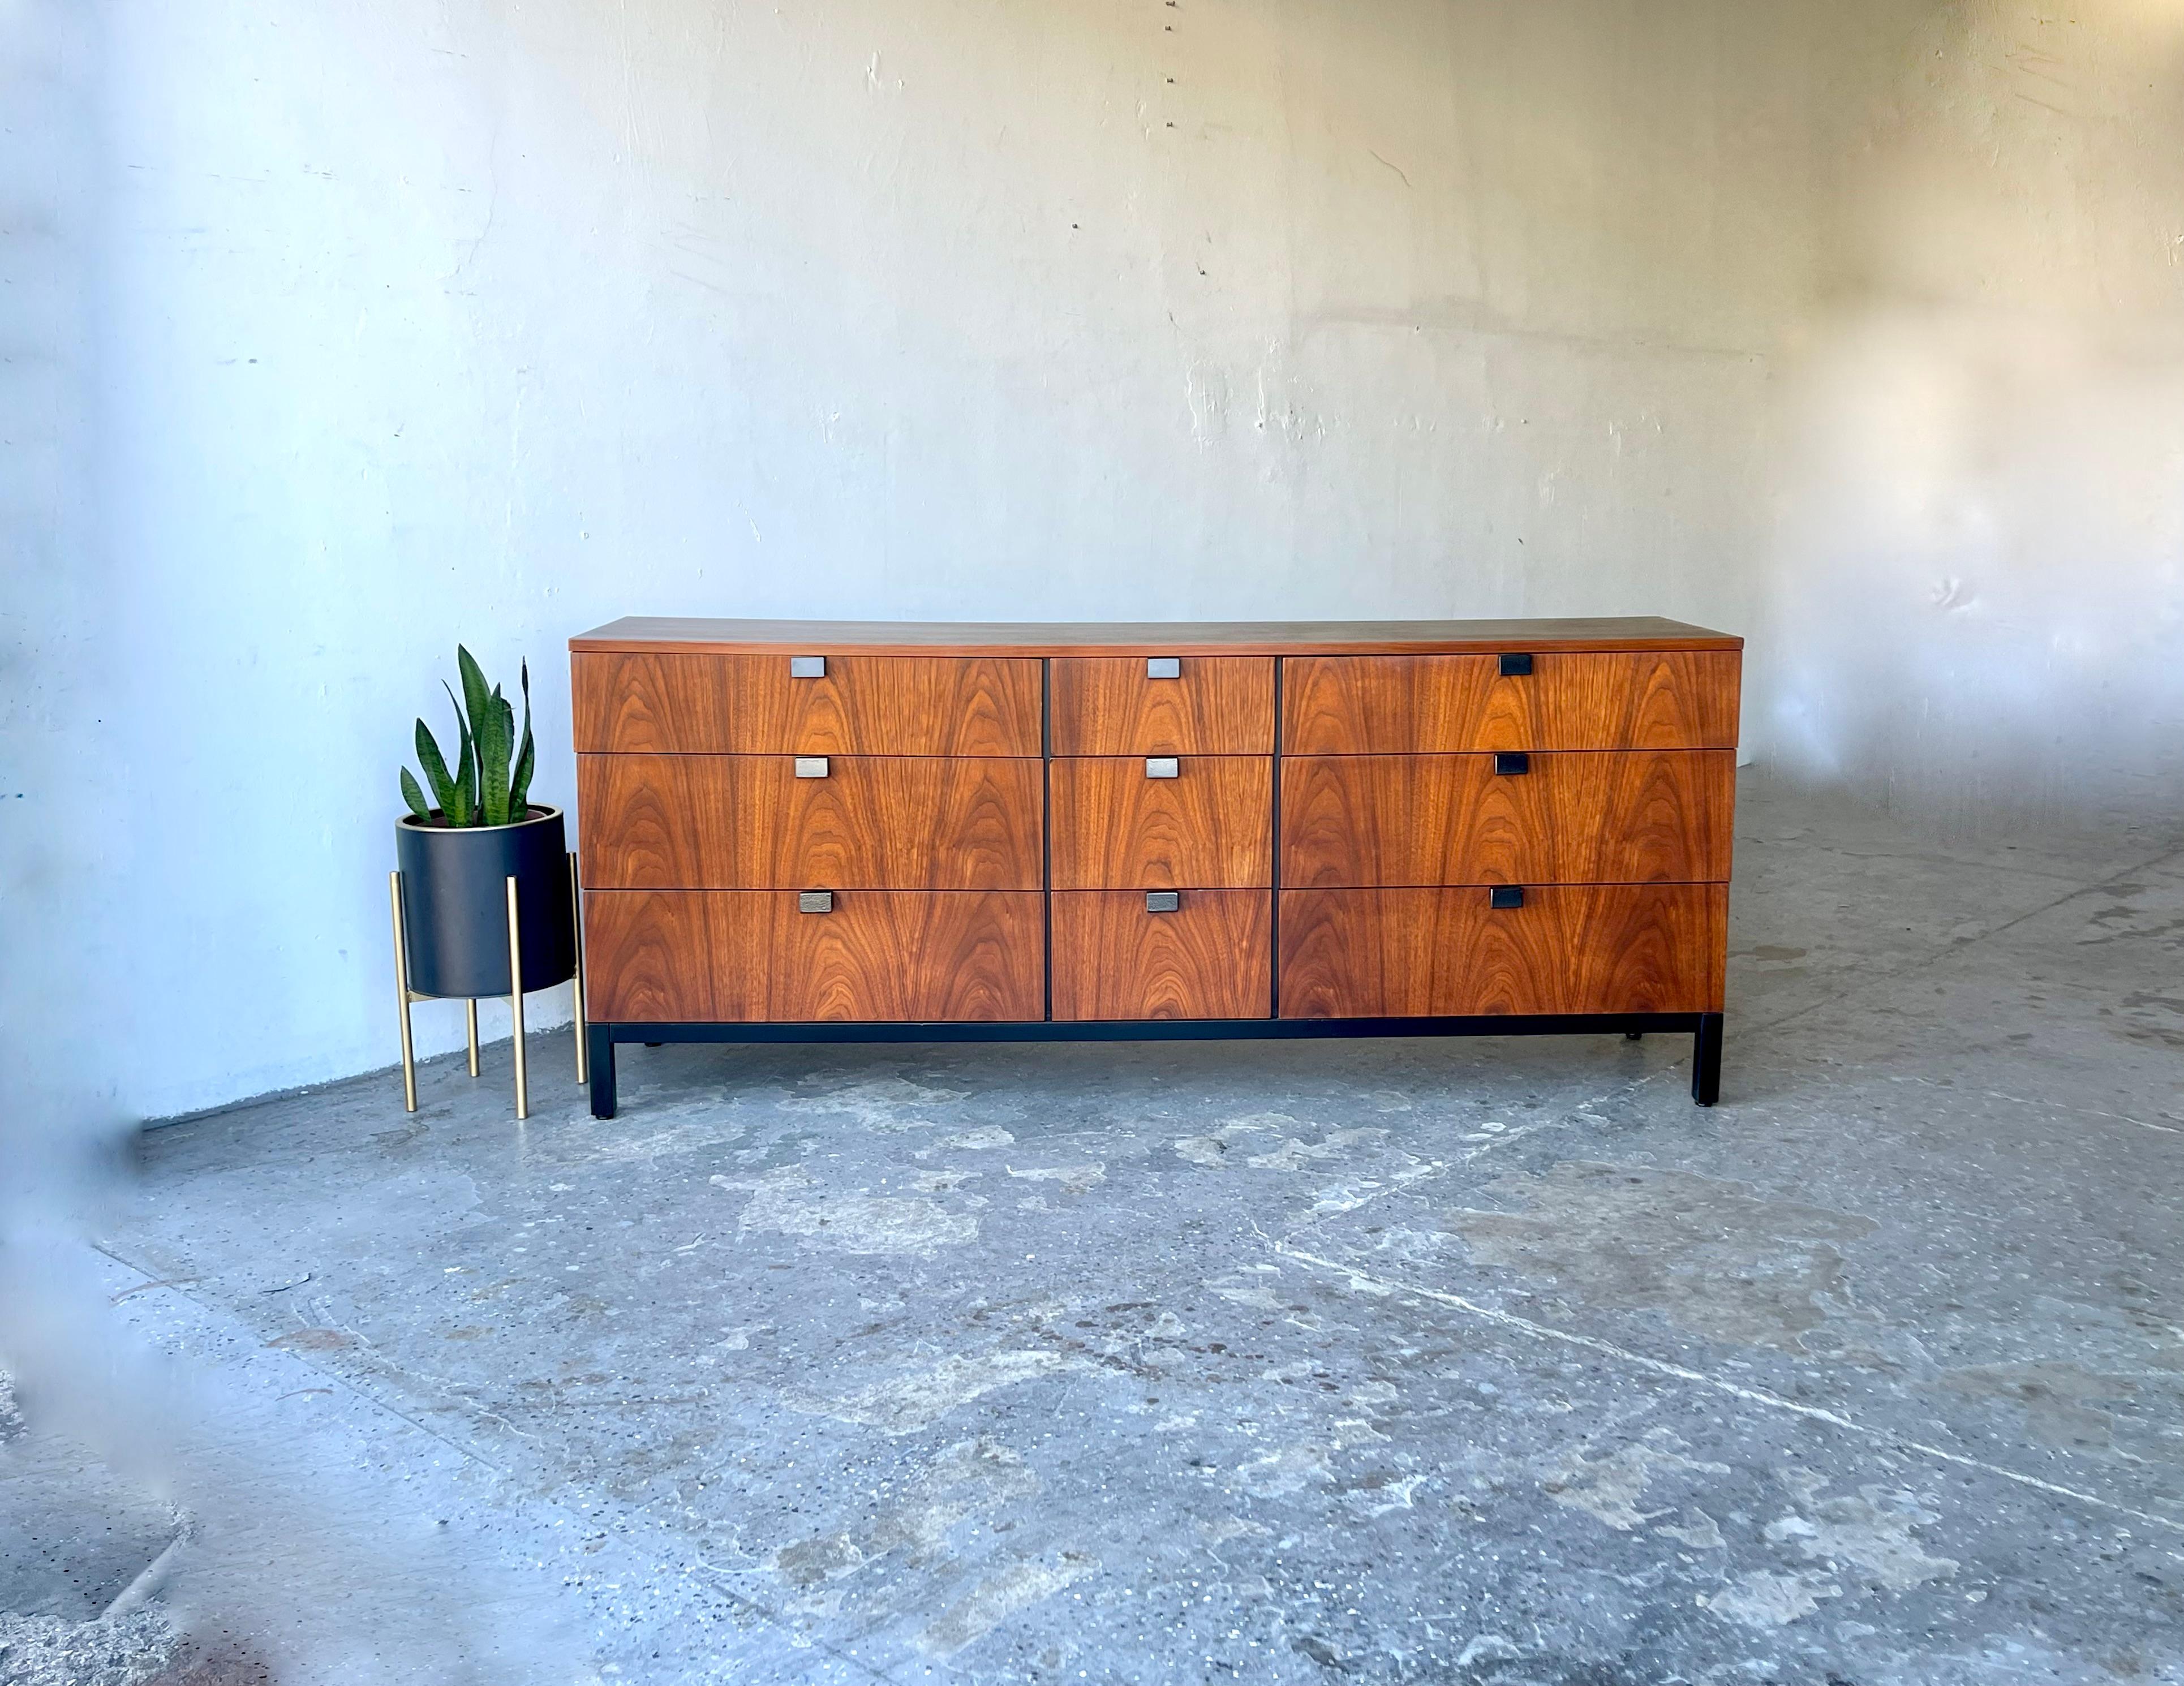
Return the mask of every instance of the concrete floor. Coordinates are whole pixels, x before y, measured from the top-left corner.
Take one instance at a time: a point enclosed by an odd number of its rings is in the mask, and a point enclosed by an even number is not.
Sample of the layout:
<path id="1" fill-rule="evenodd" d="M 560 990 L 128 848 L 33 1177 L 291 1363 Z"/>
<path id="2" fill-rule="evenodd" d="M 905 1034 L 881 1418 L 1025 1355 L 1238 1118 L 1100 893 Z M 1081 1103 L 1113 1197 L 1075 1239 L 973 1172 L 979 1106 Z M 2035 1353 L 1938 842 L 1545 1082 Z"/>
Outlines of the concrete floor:
<path id="1" fill-rule="evenodd" d="M 1336 1044 L 624 1050 L 621 1117 L 590 1121 L 561 1036 L 538 1039 L 536 1116 L 510 1121 L 504 1045 L 474 1085 L 456 1060 L 430 1067 L 414 1119 L 386 1075 L 150 1132 L 128 1201 L 111 1214 L 81 1320 L 120 1319 L 155 1421 L 101 1424 L 0 1405 L 0 1500 L 32 1526 L 0 1528 L 0 1678 L 39 1678 L 69 1644 L 114 1658 L 53 1679 L 203 1678 L 728 1681 L 1746 1683 L 2184 1682 L 2184 857 L 2174 838 L 1956 849 L 1752 781 L 1742 803 L 1724 1105 L 1690 1105 L 1685 1038 Z M 92 1621 L 186 1525 L 189 1533 L 138 1615 Z M 161 1596 L 200 1614 L 194 1650 L 160 1637 Z"/>

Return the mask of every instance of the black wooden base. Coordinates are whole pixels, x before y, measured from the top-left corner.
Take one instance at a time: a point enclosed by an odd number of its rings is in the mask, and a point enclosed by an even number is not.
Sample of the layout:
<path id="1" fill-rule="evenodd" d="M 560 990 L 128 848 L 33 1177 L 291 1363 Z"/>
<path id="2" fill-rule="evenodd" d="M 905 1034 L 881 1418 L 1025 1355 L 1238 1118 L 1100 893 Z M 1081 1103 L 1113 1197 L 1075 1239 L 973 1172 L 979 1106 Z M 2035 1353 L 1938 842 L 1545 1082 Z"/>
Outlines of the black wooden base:
<path id="1" fill-rule="evenodd" d="M 1719 1098 L 1724 1016 L 1717 1013 L 1651 1014 L 1325 1019 L 1179 1020 L 1109 1021 L 800 1022 L 796 1023 L 648 1022 L 593 1023 L 588 1026 L 592 1112 L 598 1119 L 612 1119 L 616 1112 L 616 1044 L 619 1043 L 811 1043 L 1107 1042 L 1385 1037 L 1687 1032 L 1696 1038 L 1691 1096 L 1699 1105 L 1713 1105 Z"/>

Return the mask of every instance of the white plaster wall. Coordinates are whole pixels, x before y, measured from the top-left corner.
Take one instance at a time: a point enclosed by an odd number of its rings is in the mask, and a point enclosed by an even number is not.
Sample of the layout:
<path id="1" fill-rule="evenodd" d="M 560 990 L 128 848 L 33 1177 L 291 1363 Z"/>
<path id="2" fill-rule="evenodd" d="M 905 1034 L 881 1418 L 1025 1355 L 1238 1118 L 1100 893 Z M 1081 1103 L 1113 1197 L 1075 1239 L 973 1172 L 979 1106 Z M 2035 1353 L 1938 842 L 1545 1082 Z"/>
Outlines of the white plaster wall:
<path id="1" fill-rule="evenodd" d="M 2169 0 L 2120 0 L 2060 9 L 2020 0 L 1977 0 L 1934 9 L 1861 45 L 1865 103 L 1852 111 L 1820 209 L 1825 234 L 1819 306 L 1781 358 L 1782 509 L 1759 628 L 1767 651 L 1747 715 L 1786 766 L 1866 793 L 1923 825 L 1991 834 L 2025 826 L 2139 827 L 2152 854 L 2184 837 L 2184 10 Z"/>
<path id="2" fill-rule="evenodd" d="M 95 21 L 68 0 L 0 0 L 0 1236 L 13 1233 L 30 1197 L 81 1171 L 81 1138 L 50 1127 L 58 1119 L 84 1126 L 119 1124 L 115 1017 L 127 994 L 130 945 L 109 903 L 120 892 L 128 791 L 110 609 L 117 594 L 98 538 L 95 482 L 96 292 L 100 127 Z"/>
<path id="3" fill-rule="evenodd" d="M 1747 737 L 1821 776 L 1976 805 L 2041 784 L 2118 719 L 2155 723 L 2104 764 L 2103 802 L 2156 809 L 2178 667 L 2150 676 L 2176 626 L 2175 126 L 2167 6 L 2101 0 L 2062 26 L 2022 6 L 1874 0 L 818 0 L 781 8 L 697 0 L 2 0 L 19 17 L 64 18 L 42 88 L 92 113 L 69 166 L 17 170 L 86 241 L 36 248 L 59 291 L 51 453 L 24 472 L 8 736 L 23 794 L 11 807 L 7 884 L 44 961 L 9 1034 L 75 1033 L 75 1067 L 122 1114 L 160 1115 L 386 1064 L 394 1054 L 385 891 L 398 766 L 462 638 L 503 678 L 532 659 L 546 800 L 569 795 L 565 637 L 621 612 L 982 618 L 1666 613 L 1752 634 Z M 1964 777 L 1967 748 L 2008 744 L 2064 697 L 2040 756 Z M 2059 643 L 2044 619 L 2090 580 L 2100 615 Z M 456 1009 L 425 1008 L 426 1046 L 455 1045 Z"/>
<path id="4" fill-rule="evenodd" d="M 98 977 L 116 1104 L 153 1116 L 385 1064 L 394 1056 L 385 897 L 396 770 L 460 637 L 500 676 L 532 659 L 547 800 L 570 793 L 564 638 L 620 612 L 1022 618 L 1659 612 L 1746 630 L 1760 598 L 1751 563 L 1769 548 L 1769 361 L 1810 284 L 1813 44 L 1825 8 L 1708 3 L 947 0 L 766 8 L 688 0 L 114 0 L 101 14 L 103 80 L 94 642 L 114 658 L 116 860 L 81 910 Z M 453 1007 L 420 1010 L 429 1048 L 454 1045 Z"/>

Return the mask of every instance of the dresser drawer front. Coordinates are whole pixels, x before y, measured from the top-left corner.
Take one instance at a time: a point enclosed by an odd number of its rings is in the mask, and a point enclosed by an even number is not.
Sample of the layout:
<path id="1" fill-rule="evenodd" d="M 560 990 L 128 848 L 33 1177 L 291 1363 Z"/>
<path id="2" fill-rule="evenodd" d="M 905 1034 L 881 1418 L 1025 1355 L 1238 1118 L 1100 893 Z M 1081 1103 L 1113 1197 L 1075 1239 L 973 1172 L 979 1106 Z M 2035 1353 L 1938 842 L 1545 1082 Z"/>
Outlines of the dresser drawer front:
<path id="1" fill-rule="evenodd" d="M 822 655 L 823 673 L 811 677 L 793 675 L 791 655 L 665 653 L 578 653 L 571 657 L 576 746 L 580 752 L 1037 757 L 1042 753 L 1040 663 L 1023 658 Z"/>
<path id="2" fill-rule="evenodd" d="M 1726 885 L 1526 887 L 1521 908 L 1493 909 L 1485 887 L 1394 889 L 1284 890 L 1279 908 L 1279 1007 L 1284 1018 L 1720 1011 L 1728 905 Z"/>
<path id="3" fill-rule="evenodd" d="M 1302 756 L 1286 757 L 1281 768 L 1281 883 L 1296 888 L 1436 886 L 1446 884 L 1726 882 L 1730 873 L 1735 787 L 1735 751 L 1538 752 L 1518 757 L 1524 770 L 1498 771 L 1495 754 Z"/>
<path id="4" fill-rule="evenodd" d="M 1142 890 L 1059 892 L 1051 898 L 1052 1015 L 1056 1021 L 1238 1018 L 1270 1017 L 1272 896 L 1267 890 L 1189 890 L 1178 892 L 1173 910 L 1150 911 Z"/>
<path id="5" fill-rule="evenodd" d="M 1232 754 L 1268 755 L 1273 752 L 1274 729 L 1274 661 L 1272 658 L 1131 656 L 1123 658 L 1066 658 L 1050 663 L 1051 743 L 1054 755 L 1070 756 Z M 1150 676 L 1149 665 L 1173 664 L 1174 676 Z"/>
<path id="6" fill-rule="evenodd" d="M 1495 654 L 1287 658 L 1283 672 L 1283 749 L 1291 754 L 1425 754 L 1488 750 L 1597 750 L 1643 748 L 1734 748 L 1737 737 L 1740 655 L 1734 651 L 1545 653 L 1531 657 L 1529 673 L 1504 675 Z"/>
<path id="7" fill-rule="evenodd" d="M 799 776 L 797 758 L 784 756 L 585 754 L 578 756 L 580 857 L 585 884 L 599 888 L 1038 890 L 1041 885 L 1042 796 L 1039 761 L 1011 758 L 825 757 L 823 776 Z"/>
<path id="8" fill-rule="evenodd" d="M 1149 758 L 1075 758 L 1050 762 L 1051 886 L 1056 890 L 1262 888 L 1271 885 L 1273 760 L 1266 757 L 1184 756 L 1173 759 L 1174 776 L 1148 776 Z"/>
<path id="9" fill-rule="evenodd" d="M 831 912 L 804 913 L 794 892 L 714 891 L 593 891 L 584 897 L 588 1007 L 604 1022 L 655 1022 L 1036 1021 L 1044 1015 L 1043 897 L 1035 892 L 960 893 L 844 892 L 833 895 Z"/>

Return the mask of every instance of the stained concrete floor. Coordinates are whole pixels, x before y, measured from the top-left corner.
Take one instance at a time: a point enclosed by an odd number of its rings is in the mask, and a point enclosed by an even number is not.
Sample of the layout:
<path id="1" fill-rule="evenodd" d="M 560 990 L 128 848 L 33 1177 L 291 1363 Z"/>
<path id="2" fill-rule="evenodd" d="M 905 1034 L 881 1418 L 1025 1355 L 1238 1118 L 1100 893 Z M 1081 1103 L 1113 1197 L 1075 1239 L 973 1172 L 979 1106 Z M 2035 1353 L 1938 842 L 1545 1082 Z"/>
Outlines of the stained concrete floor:
<path id="1" fill-rule="evenodd" d="M 538 1039 L 538 1110 L 510 1121 L 502 1046 L 475 1085 L 455 1060 L 429 1068 L 414 1118 L 386 1075 L 149 1132 L 128 1200 L 109 1215 L 82 1320 L 122 1319 L 164 1427 L 87 1423 L 0 1405 L 0 1505 L 33 1525 L 0 1532 L 0 1672 L 110 1641 L 114 1683 L 149 1678 L 161 1598 L 214 1619 L 193 1654 L 242 1678 L 895 1683 L 1079 1681 L 1892 1683 L 2184 1681 L 2184 855 L 2176 838 L 1958 848 L 1751 780 L 1742 802 L 1723 1105 L 1689 1105 L 1685 1038 L 1207 1045 L 624 1050 L 621 1116 L 594 1123 L 566 1071 L 566 1035 Z M 136 1616 L 92 1621 L 182 1528 L 170 1585 Z"/>

